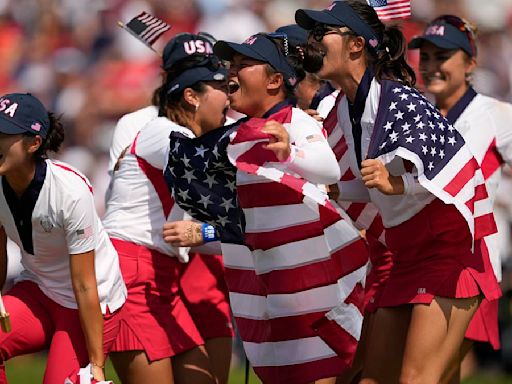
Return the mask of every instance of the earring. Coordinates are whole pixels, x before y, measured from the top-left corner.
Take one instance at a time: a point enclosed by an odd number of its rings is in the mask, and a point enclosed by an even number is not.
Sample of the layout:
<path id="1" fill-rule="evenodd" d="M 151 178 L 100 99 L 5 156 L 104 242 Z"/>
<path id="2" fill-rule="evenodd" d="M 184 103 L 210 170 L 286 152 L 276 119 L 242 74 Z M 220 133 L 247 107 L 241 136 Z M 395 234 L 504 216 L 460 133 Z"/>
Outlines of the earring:
<path id="1" fill-rule="evenodd" d="M 465 79 L 466 83 L 469 83 L 467 84 L 471 83 L 473 78 L 472 73 L 465 73 Z"/>
<path id="2" fill-rule="evenodd" d="M 197 112 L 199 108 L 200 104 L 199 103 L 195 105 L 195 112 Z"/>

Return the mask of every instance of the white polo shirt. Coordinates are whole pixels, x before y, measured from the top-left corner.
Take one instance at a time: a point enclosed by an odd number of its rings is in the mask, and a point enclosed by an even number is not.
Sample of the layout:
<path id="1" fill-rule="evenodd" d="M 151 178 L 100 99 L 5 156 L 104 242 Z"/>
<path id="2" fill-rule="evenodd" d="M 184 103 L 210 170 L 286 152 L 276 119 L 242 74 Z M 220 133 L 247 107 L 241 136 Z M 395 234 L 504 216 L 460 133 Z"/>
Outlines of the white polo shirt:
<path id="1" fill-rule="evenodd" d="M 174 247 L 164 241 L 162 232 L 165 222 L 169 222 L 192 219 L 173 200 L 163 177 L 163 171 L 167 162 L 169 147 L 169 136 L 172 131 L 178 131 L 189 137 L 195 137 L 191 131 L 178 125 L 163 117 L 158 117 L 151 120 L 138 134 L 119 163 L 119 168 L 113 173 L 103 223 L 108 234 L 113 238 L 129 241 L 158 251 L 169 256 L 177 256 L 183 263 L 188 261 L 190 247 Z"/>
<path id="2" fill-rule="evenodd" d="M 28 253 L 24 248 L 19 232 L 2 188 L 0 188 L 0 225 L 4 227 L 6 233 L 21 249 L 21 262 L 24 269 L 16 281 L 30 280 L 37 284 L 45 295 L 64 307 L 77 309 L 77 305 L 72 286 L 69 256 L 95 250 L 95 267 L 98 291 L 102 312 L 106 313 L 107 305 L 111 312 L 120 308 L 125 301 L 127 294 L 120 270 L 118 256 L 101 223 L 95 209 L 92 191 L 89 181 L 77 170 L 65 163 L 45 159 L 47 167 L 46 174 L 31 216 L 33 254 Z M 0 177 L 0 183 L 5 181 Z"/>
<path id="3" fill-rule="evenodd" d="M 158 109 L 154 106 L 149 106 L 125 115 L 121 117 L 116 125 L 110 149 L 109 174 L 112 174 L 114 168 L 123 150 L 125 150 L 133 141 L 140 130 L 150 121 L 158 117 Z"/>

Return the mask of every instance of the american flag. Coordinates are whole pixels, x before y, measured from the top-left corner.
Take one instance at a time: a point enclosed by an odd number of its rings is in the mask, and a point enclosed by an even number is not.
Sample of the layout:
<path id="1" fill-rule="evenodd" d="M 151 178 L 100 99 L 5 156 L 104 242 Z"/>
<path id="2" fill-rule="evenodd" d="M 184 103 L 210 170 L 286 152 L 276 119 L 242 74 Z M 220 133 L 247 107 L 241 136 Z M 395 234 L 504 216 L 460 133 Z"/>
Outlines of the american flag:
<path id="1" fill-rule="evenodd" d="M 229 161 L 226 152 L 230 134 L 238 127 L 234 125 L 217 129 L 197 138 L 190 139 L 179 133 L 172 131 L 170 139 L 171 144 L 168 162 L 164 175 L 175 202 L 186 211 L 190 212 L 193 217 L 202 222 L 207 222 L 214 226 L 221 235 L 222 242 L 238 244 L 243 243 L 244 218 L 237 199 L 235 175 L 237 170 Z"/>
<path id="2" fill-rule="evenodd" d="M 345 136 L 338 125 L 338 119 L 337 112 L 339 104 L 344 96 L 341 91 L 337 97 L 334 106 L 329 113 L 323 123 L 323 126 L 326 132 L 328 142 L 332 149 L 338 161 L 342 175 L 341 181 L 349 181 L 357 179 L 350 168 L 350 156 Z M 371 203 L 358 203 L 338 200 L 337 202 L 343 209 L 358 228 L 366 230 L 367 236 L 370 235 L 385 245 L 385 231 L 382 219 L 376 207 Z"/>
<path id="3" fill-rule="evenodd" d="M 196 219 L 213 223 L 221 232 L 226 281 L 229 289 L 232 309 L 247 355 L 257 375 L 266 383 L 307 383 L 322 377 L 336 376 L 349 367 L 355 352 L 361 329 L 364 294 L 362 283 L 366 274 L 367 250 L 356 229 L 349 224 L 329 202 L 325 190 L 283 171 L 272 152 L 261 147 L 270 138 L 258 131 L 269 118 L 285 125 L 293 123 L 293 109 L 288 105 L 266 119 L 249 119 L 235 126 L 222 128 L 195 139 L 171 137 L 169 161 L 165 174 L 176 201 Z"/>
<path id="4" fill-rule="evenodd" d="M 395 19 L 401 19 L 409 17 L 411 14 L 411 7 L 410 0 L 367 0 L 368 4 L 374 8 L 378 16 L 381 21 L 385 21 Z"/>
<path id="5" fill-rule="evenodd" d="M 76 234 L 78 239 L 85 239 L 91 237 L 93 234 L 93 230 L 92 226 L 88 226 L 88 227 L 76 230 Z"/>
<path id="6" fill-rule="evenodd" d="M 171 26 L 160 19 L 145 12 L 143 12 L 132 19 L 125 25 L 119 22 L 119 25 L 126 30 L 136 38 L 150 48 L 153 49 L 152 46 L 160 36 L 171 28 Z"/>
<path id="7" fill-rule="evenodd" d="M 415 89 L 392 81 L 382 81 L 382 96 L 376 120 L 374 134 L 368 152 L 368 158 L 379 158 L 386 164 L 397 155 L 415 164 L 418 174 L 418 181 L 432 193 L 446 203 L 455 205 L 467 221 L 475 240 L 496 232 L 491 202 L 488 196 L 480 166 L 460 134 L 437 110 L 428 100 Z"/>

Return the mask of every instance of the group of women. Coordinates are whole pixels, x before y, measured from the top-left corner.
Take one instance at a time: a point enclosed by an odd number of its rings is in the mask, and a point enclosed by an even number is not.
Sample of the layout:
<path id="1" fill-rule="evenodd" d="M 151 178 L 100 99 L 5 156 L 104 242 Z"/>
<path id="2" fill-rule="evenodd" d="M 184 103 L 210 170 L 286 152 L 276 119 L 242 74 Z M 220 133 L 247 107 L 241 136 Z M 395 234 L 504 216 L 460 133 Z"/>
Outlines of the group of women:
<path id="1" fill-rule="evenodd" d="M 474 340 L 485 341 L 499 349 L 497 321 L 500 269 L 499 252 L 490 214 L 486 231 L 477 231 L 458 197 L 448 198 L 428 183 L 428 166 L 420 161 L 422 145 L 382 156 L 375 148 L 375 140 L 392 129 L 407 131 L 410 142 L 429 135 L 444 148 L 458 139 L 458 148 L 472 155 L 475 171 L 486 183 L 470 188 L 479 199 L 470 212 L 495 196 L 502 164 L 512 162 L 512 130 L 506 125 L 512 116 L 512 106 L 477 93 L 471 86 L 471 75 L 477 64 L 475 28 L 456 16 L 442 16 L 432 21 L 423 35 L 412 40 L 408 49 L 420 49 L 420 73 L 427 91 L 436 99 L 433 106 L 414 87 L 416 76 L 405 60 L 407 42 L 398 27 L 383 24 L 367 3 L 349 0 L 335 2 L 325 10 L 297 10 L 295 26 L 251 36 L 242 44 L 215 40 L 207 34 L 179 34 L 168 42 L 162 55 L 163 81 L 153 95 L 152 105 L 122 117 L 117 125 L 111 150 L 111 181 L 103 224 L 94 211 L 91 184 L 76 168 L 47 158 L 47 151 L 57 151 L 65 135 L 60 121 L 31 94 L 9 94 L 0 98 L 0 272 L 0 282 L 5 281 L 8 237 L 21 247 L 24 271 L 2 299 L 13 323 L 11 333 L 0 332 L 0 383 L 7 383 L 3 363 L 14 356 L 50 348 L 44 383 L 62 383 L 84 366 L 95 381 L 104 380 L 104 362 L 108 353 L 123 383 L 227 383 L 233 332 L 229 301 L 249 360 L 264 383 L 458 383 L 460 364 Z M 259 167 L 249 167 L 233 158 L 234 143 L 241 132 L 258 138 Z M 221 132 L 231 135 L 232 144 L 202 148 L 191 158 L 179 154 L 180 145 L 199 142 Z M 221 179 L 228 187 L 219 207 L 211 204 L 208 192 Z M 327 318 L 342 325 L 349 336 L 338 336 L 333 327 L 324 332 L 318 324 Z M 240 225 L 234 236 L 225 236 L 222 224 L 229 215 Z M 179 177 L 192 181 L 204 192 L 196 202 L 191 190 L 183 189 Z M 314 113 L 323 95 L 336 101 L 329 113 Z M 226 127 L 228 107 L 247 116 Z M 223 161 L 222 177 L 210 178 L 208 172 Z M 309 196 L 328 196 L 332 201 L 313 205 Z M 364 289 L 365 262 L 368 256 L 371 262 Z M 286 175 L 287 182 L 276 183 L 275 174 Z M 209 153 L 214 161 L 195 161 Z M 382 116 L 394 116 L 393 121 L 382 122 Z M 304 195 L 293 188 L 303 184 Z"/>

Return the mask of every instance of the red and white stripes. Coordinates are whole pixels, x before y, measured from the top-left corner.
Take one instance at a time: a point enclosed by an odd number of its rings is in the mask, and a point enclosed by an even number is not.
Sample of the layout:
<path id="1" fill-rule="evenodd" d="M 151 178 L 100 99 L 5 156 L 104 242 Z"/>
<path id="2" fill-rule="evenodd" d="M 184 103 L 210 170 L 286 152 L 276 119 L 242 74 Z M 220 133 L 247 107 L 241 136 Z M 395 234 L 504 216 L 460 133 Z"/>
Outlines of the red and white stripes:
<path id="1" fill-rule="evenodd" d="M 372 6 L 376 11 L 378 16 L 381 21 L 385 21 L 395 19 L 401 19 L 409 17 L 411 14 L 411 7 L 410 0 L 368 0 L 368 4 Z"/>
<path id="2" fill-rule="evenodd" d="M 227 152 L 240 170 L 237 174 L 237 193 L 246 221 L 246 245 L 222 244 L 226 281 L 230 290 L 231 305 L 246 353 L 257 375 L 266 383 L 308 383 L 320 378 L 337 376 L 351 364 L 360 334 L 362 321 L 363 286 L 366 273 L 367 249 L 357 230 L 340 216 L 322 188 L 285 173 L 258 158 L 251 161 L 250 153 L 261 154 L 257 149 L 261 139 L 244 135 L 240 127 Z M 285 118 L 284 124 L 290 123 L 291 115 Z M 240 140 L 245 136 L 251 140 Z"/>

